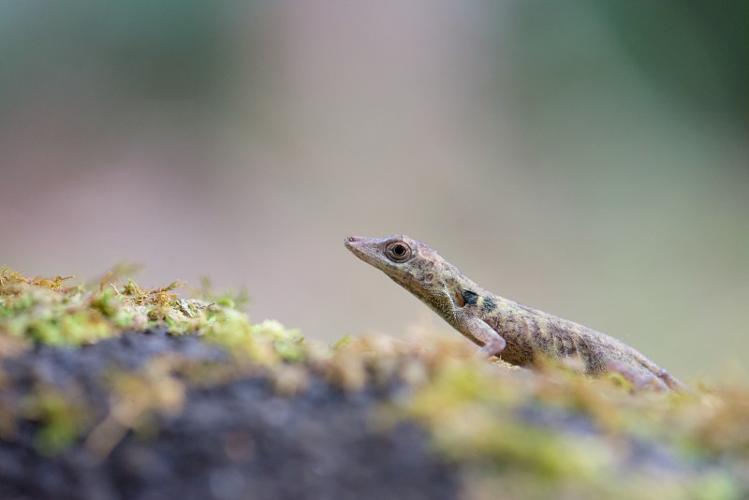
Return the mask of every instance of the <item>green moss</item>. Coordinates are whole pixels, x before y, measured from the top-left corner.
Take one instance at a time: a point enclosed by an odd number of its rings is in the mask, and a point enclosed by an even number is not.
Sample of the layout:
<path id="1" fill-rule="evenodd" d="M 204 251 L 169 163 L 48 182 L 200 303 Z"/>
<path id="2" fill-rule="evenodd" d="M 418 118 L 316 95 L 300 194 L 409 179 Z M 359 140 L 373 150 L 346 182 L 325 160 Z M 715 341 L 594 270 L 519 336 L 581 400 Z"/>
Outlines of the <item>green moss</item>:
<path id="1" fill-rule="evenodd" d="M 109 414 L 88 433 L 85 443 L 86 448 L 100 457 L 107 456 L 129 430 L 141 435 L 153 435 L 159 431 L 155 425 L 155 416 L 160 415 L 175 415 L 181 411 L 184 403 L 186 390 L 185 384 L 176 375 L 182 363 L 182 359 L 172 356 L 163 356 L 152 359 L 136 372 L 117 371 L 110 374 L 107 381 L 110 391 L 110 405 Z"/>
<path id="2" fill-rule="evenodd" d="M 286 329 L 280 322 L 273 320 L 266 320 L 254 326 L 252 331 L 255 336 L 265 337 L 271 339 L 274 351 L 278 357 L 285 361 L 294 362 L 299 362 L 304 360 L 306 356 L 306 346 L 304 342 L 304 338 L 299 330 L 291 329 Z"/>
<path id="3" fill-rule="evenodd" d="M 40 429 L 36 436 L 35 445 L 40 452 L 47 455 L 52 455 L 67 447 L 80 437 L 86 427 L 88 414 L 86 406 L 76 394 L 68 394 L 50 387 L 39 387 L 22 402 L 20 410 L 24 417 L 39 423 Z"/>
<path id="4" fill-rule="evenodd" d="M 246 295 L 216 295 L 208 292 L 206 284 L 201 292 L 204 298 L 181 298 L 174 291 L 182 285 L 176 281 L 162 288 L 146 289 L 130 279 L 123 279 L 121 270 L 110 272 L 96 283 L 66 286 L 71 277 L 29 278 L 3 267 L 0 271 L 0 335 L 9 335 L 31 341 L 55 345 L 81 345 L 115 335 L 125 330 L 140 330 L 164 326 L 173 334 L 200 333 L 210 340 L 226 346 L 235 354 L 249 357 L 263 364 L 270 364 L 279 360 L 302 361 L 305 350 L 303 338 L 298 331 L 286 329 L 277 322 L 264 322 L 254 326 L 246 314 L 236 307 L 246 302 Z"/>
<path id="5" fill-rule="evenodd" d="M 345 335 L 333 343 L 331 347 L 333 350 L 337 350 L 343 348 L 349 344 L 350 344 L 352 340 L 352 336 L 350 335 Z"/>
<path id="6" fill-rule="evenodd" d="M 22 417 L 40 422 L 39 448 L 49 454 L 82 437 L 90 449 L 105 455 L 127 431 L 148 429 L 154 414 L 180 411 L 186 383 L 206 385 L 225 383 L 253 372 L 266 374 L 281 397 L 304 391 L 311 374 L 320 375 L 343 391 L 355 392 L 371 387 L 387 387 L 397 380 L 408 390 L 390 403 L 385 413 L 389 422 L 407 419 L 420 423 L 430 434 L 436 451 L 465 469 L 473 498 L 493 498 L 499 487 L 509 497 L 542 498 L 552 496 L 572 498 L 739 498 L 749 491 L 749 387 L 723 386 L 701 389 L 691 396 L 649 392 L 636 393 L 615 377 L 593 380 L 550 364 L 535 372 L 477 359 L 466 341 L 427 335 L 411 342 L 384 337 L 344 337 L 329 349 L 304 339 L 299 330 L 287 329 L 275 320 L 255 323 L 238 306 L 247 301 L 245 296 L 213 294 L 205 283 L 198 299 L 178 296 L 179 282 L 149 290 L 113 271 L 95 283 L 74 285 L 68 277 L 28 278 L 4 268 L 0 272 L 0 356 L 5 340 L 77 346 L 128 331 L 166 326 L 173 334 L 195 333 L 229 350 L 233 360 L 220 363 L 191 363 L 175 357 L 156 358 L 138 373 L 113 374 L 108 383 L 111 390 L 111 414 L 92 428 L 85 429 L 86 403 L 44 388 L 23 404 Z M 697 462 L 705 466 L 688 474 L 664 472 L 649 476 L 626 462 L 635 440 L 665 448 L 683 463 Z M 524 417 L 529 412 L 550 417 L 545 423 Z M 0 418 L 0 430 L 9 428 L 13 416 Z M 586 428 L 586 432 L 574 432 L 575 424 Z M 554 416 L 562 414 L 564 423 L 555 423 Z"/>
<path id="7" fill-rule="evenodd" d="M 198 298 L 182 298 L 176 292 L 179 282 L 155 289 L 144 288 L 124 276 L 128 269 L 119 268 L 107 273 L 97 282 L 85 284 L 70 284 L 71 277 L 29 278 L 3 267 L 0 271 L 0 358 L 5 346 L 12 346 L 15 354 L 18 342 L 39 343 L 52 345 L 79 346 L 117 335 L 123 331 L 165 327 L 173 334 L 195 333 L 227 349 L 235 357 L 232 363 L 196 365 L 171 356 L 156 358 L 137 373 L 113 373 L 108 383 L 112 397 L 110 414 L 92 429 L 87 430 L 86 447 L 104 456 L 130 430 L 142 431 L 148 429 L 154 414 L 180 410 L 185 387 L 173 376 L 178 373 L 195 383 L 221 383 L 249 373 L 253 367 L 271 368 L 283 362 L 301 362 L 307 358 L 307 345 L 299 330 L 285 329 L 277 320 L 253 324 L 245 312 L 237 308 L 246 302 L 246 295 L 212 294 L 205 283 Z M 9 408 L 3 426 L 9 433 L 14 419 L 22 418 L 39 422 L 37 445 L 42 452 L 52 454 L 66 447 L 80 437 L 85 425 L 86 403 L 77 398 L 71 398 L 59 389 L 46 388 L 35 391 L 18 409 Z M 278 386 L 289 393 L 290 387 L 303 386 L 303 377 L 296 373 L 279 371 Z"/>
<path id="8" fill-rule="evenodd" d="M 749 393 L 746 389 L 727 392 L 720 390 L 704 391 L 687 397 L 666 393 L 633 393 L 608 380 L 594 380 L 549 368 L 544 373 L 526 374 L 467 359 L 453 359 L 446 360 L 431 359 L 430 363 L 438 365 L 430 382 L 422 386 L 399 410 L 430 428 L 437 449 L 451 459 L 480 471 L 474 483 L 474 494 L 481 498 L 494 487 L 493 479 L 505 477 L 505 486 L 522 484 L 529 475 L 534 479 L 521 488 L 524 497 L 544 498 L 552 491 L 569 491 L 570 496 L 578 498 L 739 498 L 748 491 L 749 480 L 743 473 L 734 474 L 716 465 L 727 460 L 742 470 L 749 464 L 746 436 L 749 431 L 749 408 L 746 404 Z M 657 477 L 649 477 L 626 463 L 635 441 L 669 449 L 675 460 L 716 464 L 715 469 L 678 473 L 660 472 Z M 528 412 L 547 416 L 550 420 L 544 424 L 523 418 Z M 566 423 L 555 423 L 554 415 L 564 415 Z M 573 430 L 576 424 L 591 429 L 582 433 Z"/>

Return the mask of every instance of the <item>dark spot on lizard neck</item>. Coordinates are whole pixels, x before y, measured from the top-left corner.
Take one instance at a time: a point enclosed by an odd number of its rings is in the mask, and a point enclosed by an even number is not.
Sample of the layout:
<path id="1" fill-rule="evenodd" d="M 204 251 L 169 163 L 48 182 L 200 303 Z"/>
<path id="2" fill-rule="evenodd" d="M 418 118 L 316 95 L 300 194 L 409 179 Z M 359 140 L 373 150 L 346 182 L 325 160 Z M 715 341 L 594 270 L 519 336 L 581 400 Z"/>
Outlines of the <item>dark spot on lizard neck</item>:
<path id="1" fill-rule="evenodd" d="M 493 298 L 489 296 L 485 296 L 483 302 L 482 307 L 482 311 L 485 313 L 489 313 L 495 310 L 497 306 L 496 302 Z"/>
<path id="2" fill-rule="evenodd" d="M 463 290 L 462 293 L 463 302 L 467 305 L 475 305 L 477 304 L 479 295 L 472 291 L 468 290 Z"/>

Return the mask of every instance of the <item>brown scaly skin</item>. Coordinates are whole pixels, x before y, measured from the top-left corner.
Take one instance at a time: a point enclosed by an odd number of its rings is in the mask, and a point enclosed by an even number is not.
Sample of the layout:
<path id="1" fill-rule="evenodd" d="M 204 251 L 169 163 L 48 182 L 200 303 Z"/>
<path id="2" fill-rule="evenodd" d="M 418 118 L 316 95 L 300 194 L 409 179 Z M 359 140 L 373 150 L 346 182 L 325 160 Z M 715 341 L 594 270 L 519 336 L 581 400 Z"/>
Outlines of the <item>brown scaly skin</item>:
<path id="1" fill-rule="evenodd" d="M 420 299 L 463 335 L 481 347 L 481 353 L 489 357 L 501 355 L 501 359 L 514 365 L 530 366 L 542 357 L 567 361 L 589 375 L 596 376 L 613 372 L 621 374 L 637 388 L 649 387 L 678 390 L 685 388 L 683 384 L 636 350 L 609 336 L 573 322 L 522 305 L 494 294 L 482 288 L 425 244 L 402 235 L 382 238 L 347 237 L 344 245 L 360 259 L 381 270 L 397 283 Z"/>

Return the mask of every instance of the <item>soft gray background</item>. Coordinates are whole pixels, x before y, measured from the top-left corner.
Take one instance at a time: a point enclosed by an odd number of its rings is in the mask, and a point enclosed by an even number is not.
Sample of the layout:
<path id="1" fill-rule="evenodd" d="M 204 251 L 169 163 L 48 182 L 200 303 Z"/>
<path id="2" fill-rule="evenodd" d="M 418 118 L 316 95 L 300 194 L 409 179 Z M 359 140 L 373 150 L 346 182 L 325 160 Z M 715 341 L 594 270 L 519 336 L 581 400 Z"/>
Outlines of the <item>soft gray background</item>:
<path id="1" fill-rule="evenodd" d="M 348 333 L 382 331 L 401 336 L 414 323 L 447 330 L 428 310 L 379 273 L 354 259 L 341 245 L 347 234 L 381 235 L 400 231 L 428 242 L 490 290 L 614 334 L 640 348 L 674 372 L 689 377 L 747 372 L 749 281 L 749 9 L 746 2 L 649 1 L 360 1 L 251 2 L 180 0 L 2 2 L 0 14 L 0 262 L 29 274 L 71 273 L 88 279 L 122 259 L 146 265 L 140 280 L 155 286 L 178 277 L 197 284 L 200 276 L 211 276 L 217 288 L 248 288 L 253 319 L 274 318 L 327 341 Z"/>

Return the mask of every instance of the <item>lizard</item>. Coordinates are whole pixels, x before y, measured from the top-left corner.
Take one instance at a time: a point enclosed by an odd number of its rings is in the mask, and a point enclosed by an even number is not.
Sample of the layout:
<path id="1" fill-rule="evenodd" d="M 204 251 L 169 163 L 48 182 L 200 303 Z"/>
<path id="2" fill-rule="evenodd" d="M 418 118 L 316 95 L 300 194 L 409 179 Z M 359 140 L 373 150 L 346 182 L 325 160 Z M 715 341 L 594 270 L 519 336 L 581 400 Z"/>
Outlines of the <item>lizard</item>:
<path id="1" fill-rule="evenodd" d="M 686 386 L 635 349 L 612 337 L 582 325 L 518 303 L 485 290 L 427 245 L 403 234 L 381 238 L 374 238 L 350 236 L 345 239 L 345 247 L 361 260 L 383 271 L 387 276 L 417 297 L 460 333 L 479 346 L 479 354 L 488 358 L 497 357 L 513 365 L 530 367 L 543 358 L 559 360 L 587 375 L 597 377 L 609 373 L 618 373 L 636 389 L 649 388 L 664 390 L 685 391 Z"/>

